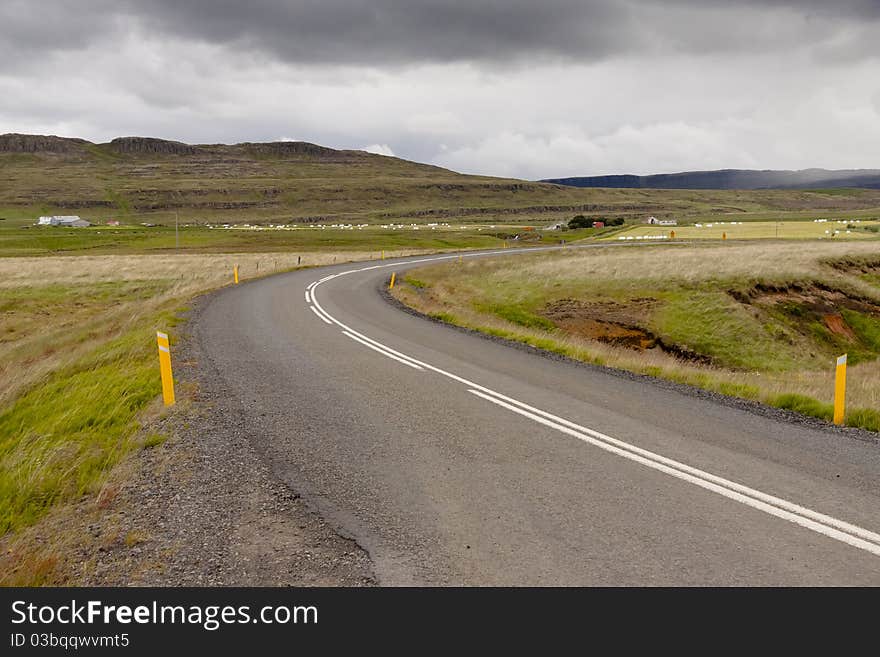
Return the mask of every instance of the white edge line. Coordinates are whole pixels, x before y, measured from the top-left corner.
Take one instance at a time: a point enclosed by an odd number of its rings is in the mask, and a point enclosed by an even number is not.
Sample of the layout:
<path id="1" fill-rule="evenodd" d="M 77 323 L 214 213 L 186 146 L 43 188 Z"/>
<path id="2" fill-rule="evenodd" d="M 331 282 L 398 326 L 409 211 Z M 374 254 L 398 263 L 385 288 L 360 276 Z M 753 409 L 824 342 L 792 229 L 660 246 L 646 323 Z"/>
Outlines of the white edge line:
<path id="1" fill-rule="evenodd" d="M 310 309 L 314 312 L 316 316 L 324 322 L 328 324 L 333 324 L 329 320 L 322 316 L 314 306 L 309 306 Z"/>
<path id="2" fill-rule="evenodd" d="M 871 531 L 780 498 L 698 469 L 680 462 L 582 426 L 491 390 L 483 388 L 483 392 L 526 410 L 596 439 L 631 452 L 648 459 L 727 488 L 739 493 L 759 499 L 764 502 L 861 537 L 866 540 L 880 544 L 880 535 Z"/>
<path id="3" fill-rule="evenodd" d="M 319 307 L 318 308 L 316 303 L 312 308 L 318 315 L 328 323 L 332 325 L 333 323 L 332 318 L 323 309 Z M 313 297 L 313 303 L 314 301 L 314 295 Z"/>
<path id="4" fill-rule="evenodd" d="M 398 357 L 393 354 L 386 351 L 364 341 L 358 337 L 347 331 L 343 331 L 343 334 L 369 348 L 387 357 L 397 361 L 410 367 L 417 370 L 422 370 L 423 368 L 408 361 Z"/>
<path id="5" fill-rule="evenodd" d="M 880 546 L 816 521 L 772 505 L 753 497 L 738 492 L 638 455 L 541 417 L 471 388 L 471 393 L 497 405 L 597 447 L 664 473 L 683 480 L 769 514 L 791 522 L 831 538 L 880 556 Z"/>

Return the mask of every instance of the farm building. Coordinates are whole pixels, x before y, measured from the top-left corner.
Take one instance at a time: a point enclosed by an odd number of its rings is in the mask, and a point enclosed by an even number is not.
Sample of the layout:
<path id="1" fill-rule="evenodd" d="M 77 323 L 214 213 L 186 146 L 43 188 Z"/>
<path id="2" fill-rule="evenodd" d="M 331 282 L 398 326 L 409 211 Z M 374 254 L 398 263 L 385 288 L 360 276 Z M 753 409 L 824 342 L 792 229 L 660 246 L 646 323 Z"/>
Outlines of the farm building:
<path id="1" fill-rule="evenodd" d="M 75 215 L 67 216 L 41 216 L 38 220 L 38 225 L 44 225 L 68 227 L 86 227 L 91 226 L 90 222 Z"/>
<path id="2" fill-rule="evenodd" d="M 651 225 L 672 226 L 677 226 L 677 220 L 673 219 L 662 220 L 657 218 L 651 215 L 645 222 Z"/>

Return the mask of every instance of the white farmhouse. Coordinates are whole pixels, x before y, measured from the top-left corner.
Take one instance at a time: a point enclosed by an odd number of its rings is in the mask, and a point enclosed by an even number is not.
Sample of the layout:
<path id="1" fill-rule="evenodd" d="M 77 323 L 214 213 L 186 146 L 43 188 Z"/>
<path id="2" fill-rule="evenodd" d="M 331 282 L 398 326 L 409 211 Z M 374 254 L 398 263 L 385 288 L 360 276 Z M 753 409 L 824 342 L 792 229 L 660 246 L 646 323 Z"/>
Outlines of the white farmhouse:
<path id="1" fill-rule="evenodd" d="M 38 220 L 38 225 L 44 225 L 70 227 L 86 227 L 91 226 L 90 222 L 75 215 L 64 216 L 58 215 L 52 216 L 41 216 Z"/>

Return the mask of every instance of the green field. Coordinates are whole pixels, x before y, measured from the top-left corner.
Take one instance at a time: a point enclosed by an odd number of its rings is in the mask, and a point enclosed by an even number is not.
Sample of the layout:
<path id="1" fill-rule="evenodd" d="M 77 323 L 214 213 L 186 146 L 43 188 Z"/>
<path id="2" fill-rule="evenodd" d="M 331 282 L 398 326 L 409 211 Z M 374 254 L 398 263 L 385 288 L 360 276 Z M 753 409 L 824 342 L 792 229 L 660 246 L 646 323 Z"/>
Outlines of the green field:
<path id="1" fill-rule="evenodd" d="M 437 249 L 491 248 L 499 245 L 503 239 L 496 230 L 471 227 L 453 230 L 391 230 L 378 227 L 363 230 L 305 227 L 280 230 L 210 229 L 206 227 L 185 227 L 176 232 L 173 227 L 159 226 L 148 228 L 135 225 L 131 227 L 99 227 L 81 228 L 35 227 L 27 229 L 0 229 L 0 256 L 145 254 L 150 253 L 224 253 L 354 250 L 360 251 L 403 248 Z"/>

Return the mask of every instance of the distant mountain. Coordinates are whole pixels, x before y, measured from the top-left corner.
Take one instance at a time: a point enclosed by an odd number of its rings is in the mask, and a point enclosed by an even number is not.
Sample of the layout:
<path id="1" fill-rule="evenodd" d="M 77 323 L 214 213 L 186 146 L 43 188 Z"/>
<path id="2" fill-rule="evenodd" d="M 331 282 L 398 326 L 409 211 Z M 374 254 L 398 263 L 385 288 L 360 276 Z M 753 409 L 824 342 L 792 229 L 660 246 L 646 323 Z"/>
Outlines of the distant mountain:
<path id="1" fill-rule="evenodd" d="M 743 170 L 731 169 L 660 174 L 644 176 L 628 175 L 613 175 L 548 179 L 541 181 L 575 187 L 627 188 L 676 189 L 793 189 L 840 188 L 859 188 L 880 189 L 880 169 L 829 170 L 813 168 L 795 171 L 785 170 Z"/>

